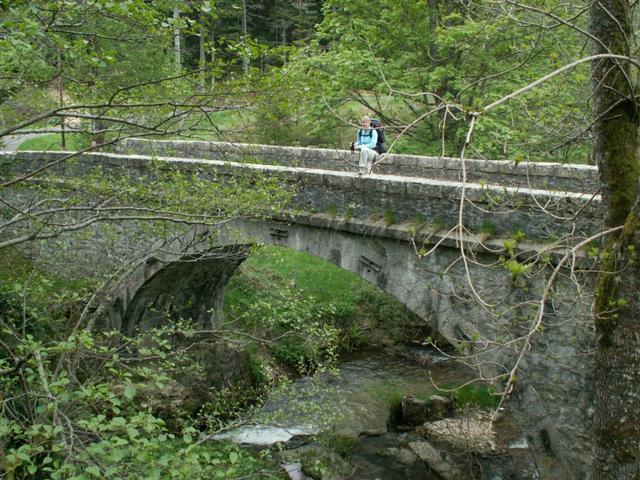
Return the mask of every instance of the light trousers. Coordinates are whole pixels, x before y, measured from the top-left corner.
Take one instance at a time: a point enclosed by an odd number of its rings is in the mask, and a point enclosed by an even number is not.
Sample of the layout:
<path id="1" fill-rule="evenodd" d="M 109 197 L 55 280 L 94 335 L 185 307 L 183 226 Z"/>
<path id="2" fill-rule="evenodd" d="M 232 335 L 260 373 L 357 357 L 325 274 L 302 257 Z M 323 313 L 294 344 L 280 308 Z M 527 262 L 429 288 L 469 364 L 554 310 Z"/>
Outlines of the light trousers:
<path id="1" fill-rule="evenodd" d="M 375 151 L 366 147 L 360 147 L 359 168 L 359 174 L 368 174 L 372 172 L 373 163 L 379 154 Z"/>

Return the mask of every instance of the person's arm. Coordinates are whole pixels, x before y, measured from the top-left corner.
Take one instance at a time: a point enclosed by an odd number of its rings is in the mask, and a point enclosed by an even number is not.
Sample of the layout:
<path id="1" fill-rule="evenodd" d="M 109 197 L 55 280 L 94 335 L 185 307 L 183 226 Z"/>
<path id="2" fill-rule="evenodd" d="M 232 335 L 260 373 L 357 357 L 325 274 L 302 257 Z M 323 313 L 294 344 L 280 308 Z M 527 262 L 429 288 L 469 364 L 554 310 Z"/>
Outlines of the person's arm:
<path id="1" fill-rule="evenodd" d="M 359 137 L 360 129 L 357 129 L 356 132 L 355 138 L 354 145 L 359 146 Z"/>

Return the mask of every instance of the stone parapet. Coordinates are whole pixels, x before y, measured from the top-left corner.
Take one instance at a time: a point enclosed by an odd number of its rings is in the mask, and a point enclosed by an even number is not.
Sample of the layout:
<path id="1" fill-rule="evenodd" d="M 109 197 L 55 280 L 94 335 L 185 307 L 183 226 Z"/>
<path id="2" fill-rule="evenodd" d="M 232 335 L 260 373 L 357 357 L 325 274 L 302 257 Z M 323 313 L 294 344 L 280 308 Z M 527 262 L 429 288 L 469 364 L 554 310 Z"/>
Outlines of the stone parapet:
<path id="1" fill-rule="evenodd" d="M 574 192 L 561 192 L 523 187 L 511 187 L 437 179 L 375 174 L 360 176 L 352 172 L 325 170 L 276 165 L 252 164 L 227 161 L 103 153 L 87 153 L 51 167 L 47 172 L 59 175 L 81 176 L 98 167 L 103 171 L 116 175 L 153 177 L 154 171 L 174 169 L 199 175 L 204 178 L 224 177 L 250 173 L 259 175 L 276 176 L 296 190 L 293 208 L 309 213 L 329 212 L 337 216 L 354 217 L 373 221 L 384 219 L 387 223 L 410 222 L 435 225 L 445 230 L 459 224 L 461 204 L 463 208 L 462 218 L 465 228 L 473 232 L 507 237 L 518 231 L 533 239 L 542 239 L 546 242 L 562 237 L 571 231 L 575 234 L 586 236 L 596 233 L 602 225 L 602 219 L 599 196 Z M 17 152 L 13 153 L 0 153 L 0 161 L 19 170 L 36 169 L 49 162 L 57 162 L 65 157 L 66 152 Z M 465 202 L 460 202 L 464 194 Z"/>
<path id="2" fill-rule="evenodd" d="M 355 171 L 358 160 L 356 156 L 345 150 L 298 147 L 288 147 L 220 142 L 168 140 L 125 139 L 118 147 L 119 152 L 164 156 L 186 157 L 227 161 L 270 164 L 296 167 L 345 171 Z M 568 164 L 541 162 L 521 162 L 479 159 L 466 159 L 465 164 L 467 180 L 472 182 L 516 187 L 517 186 L 559 191 L 596 192 L 599 187 L 597 168 L 590 165 Z M 457 181 L 462 179 L 462 163 L 459 158 L 422 156 L 395 154 L 384 154 L 375 165 L 375 174 L 421 177 Z"/>
<path id="3" fill-rule="evenodd" d="M 414 220 L 421 223 L 434 223 L 449 229 L 458 222 L 461 195 L 471 202 L 465 205 L 464 224 L 472 230 L 504 235 L 519 230 L 532 237 L 561 237 L 566 222 L 573 222 L 586 234 L 595 232 L 600 225 L 599 198 L 572 192 L 563 193 L 546 190 L 488 185 L 422 178 L 379 175 L 359 176 L 353 173 L 271 165 L 246 164 L 198 159 L 98 153 L 90 153 L 53 167 L 57 174 L 81 175 L 98 166 L 117 174 L 136 175 L 148 175 L 155 169 L 176 169 L 211 176 L 233 176 L 245 171 L 278 176 L 298 189 L 294 206 L 308 212 L 330 212 L 362 218 L 386 218 L 388 223 Z M 5 155 L 7 159 L 13 158 L 23 168 L 37 168 L 43 164 L 64 158 L 65 152 L 21 152 Z M 545 209 L 551 211 L 555 217 L 547 215 Z"/>

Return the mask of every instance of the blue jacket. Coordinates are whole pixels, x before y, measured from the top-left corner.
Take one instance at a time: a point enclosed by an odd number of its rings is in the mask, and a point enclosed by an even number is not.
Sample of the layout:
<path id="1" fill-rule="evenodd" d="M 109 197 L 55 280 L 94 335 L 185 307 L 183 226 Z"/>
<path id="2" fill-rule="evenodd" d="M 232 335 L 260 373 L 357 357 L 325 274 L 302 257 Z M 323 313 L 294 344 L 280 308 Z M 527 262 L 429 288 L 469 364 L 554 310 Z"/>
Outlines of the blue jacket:
<path id="1" fill-rule="evenodd" d="M 355 145 L 367 148 L 373 150 L 375 149 L 377 142 L 378 134 L 375 129 L 360 129 L 357 131 Z"/>

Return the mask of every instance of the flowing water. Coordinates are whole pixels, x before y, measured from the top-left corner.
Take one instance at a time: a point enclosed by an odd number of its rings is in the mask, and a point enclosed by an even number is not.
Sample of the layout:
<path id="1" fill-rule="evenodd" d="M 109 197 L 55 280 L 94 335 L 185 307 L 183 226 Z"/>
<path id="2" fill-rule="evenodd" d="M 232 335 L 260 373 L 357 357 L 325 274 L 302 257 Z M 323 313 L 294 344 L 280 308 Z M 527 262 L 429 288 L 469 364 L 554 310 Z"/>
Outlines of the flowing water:
<path id="1" fill-rule="evenodd" d="M 328 462 L 323 478 L 340 478 L 393 480 L 439 478 L 406 447 L 410 441 L 425 440 L 413 431 L 399 432 L 390 427 L 391 404 L 397 404 L 403 396 L 410 395 L 425 399 L 438 391 L 436 386 L 443 387 L 462 384 L 473 379 L 473 372 L 432 349 L 406 349 L 400 354 L 387 351 L 359 353 L 343 359 L 337 370 L 299 379 L 271 393 L 261 408 L 245 420 L 245 425 L 217 436 L 243 444 L 265 447 L 281 441 L 284 446 L 283 461 L 291 479 L 306 479 L 297 462 Z M 517 432 L 509 432 L 510 440 L 526 453 L 526 440 L 518 438 Z M 505 478 L 499 469 L 493 469 L 491 479 Z M 535 472 L 529 475 L 521 472 L 517 478 L 536 478 Z M 324 440 L 316 441 L 311 436 L 322 433 Z M 335 453 L 327 459 L 328 450 Z"/>
<path id="2" fill-rule="evenodd" d="M 434 393 L 438 393 L 436 386 L 459 385 L 473 378 L 470 371 L 434 352 L 423 354 L 424 362 L 411 361 L 399 355 L 384 353 L 366 352 L 344 358 L 336 372 L 328 372 L 312 377 L 303 377 L 271 394 L 261 409 L 248 420 L 249 425 L 223 434 L 227 438 L 231 438 L 240 443 L 260 445 L 267 445 L 286 440 L 296 435 L 311 434 L 329 430 L 338 435 L 357 438 L 360 434 L 374 435 L 386 432 L 391 403 L 407 395 L 425 398 Z"/>

